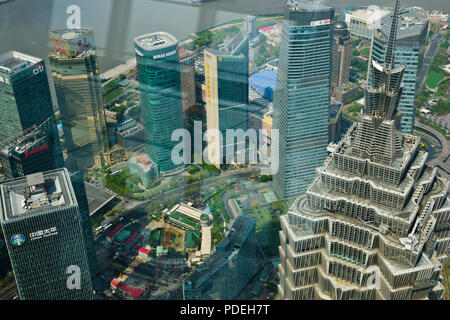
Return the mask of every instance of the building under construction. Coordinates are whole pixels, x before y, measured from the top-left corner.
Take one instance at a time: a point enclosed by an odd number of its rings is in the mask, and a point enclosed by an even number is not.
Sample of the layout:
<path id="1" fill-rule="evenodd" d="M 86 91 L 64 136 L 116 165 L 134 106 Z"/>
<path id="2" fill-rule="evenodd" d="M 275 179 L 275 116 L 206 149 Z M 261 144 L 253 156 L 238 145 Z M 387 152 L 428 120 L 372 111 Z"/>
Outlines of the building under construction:
<path id="1" fill-rule="evenodd" d="M 402 92 L 401 82 L 406 66 L 394 66 L 394 55 L 399 6 L 398 0 L 395 5 L 387 50 L 383 66 L 372 59 L 370 66 L 373 77 L 371 86 L 366 88 L 364 115 L 361 123 L 354 124 L 325 161 L 322 167 L 317 168 L 315 178 L 305 194 L 297 198 L 287 215 L 281 216 L 280 248 L 280 278 L 279 291 L 282 299 L 335 299 L 339 300 L 358 299 L 442 299 L 444 288 L 441 283 L 440 273 L 447 258 L 446 254 L 450 241 L 450 206 L 447 198 L 450 182 L 438 176 L 436 170 L 425 165 L 428 156 L 426 152 L 418 150 L 420 138 L 397 130 L 401 116 L 397 109 Z"/>

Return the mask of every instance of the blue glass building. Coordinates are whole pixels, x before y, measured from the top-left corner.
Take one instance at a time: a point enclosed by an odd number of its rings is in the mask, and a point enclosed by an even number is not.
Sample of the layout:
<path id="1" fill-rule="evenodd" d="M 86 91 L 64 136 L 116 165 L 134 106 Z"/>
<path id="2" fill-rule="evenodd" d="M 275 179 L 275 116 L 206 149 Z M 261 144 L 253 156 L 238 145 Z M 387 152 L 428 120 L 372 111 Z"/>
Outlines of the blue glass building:
<path id="1" fill-rule="evenodd" d="M 276 194 L 280 199 L 293 198 L 304 192 L 315 176 L 315 168 L 321 166 L 327 155 L 326 149 L 328 142 L 328 112 L 330 101 L 331 58 L 332 39 L 331 30 L 331 20 L 334 15 L 334 8 L 305 1 L 288 1 L 285 8 L 285 15 L 282 27 L 282 34 L 279 59 L 277 83 L 274 95 L 274 112 L 273 129 L 279 130 L 279 168 L 274 177 L 274 187 Z"/>

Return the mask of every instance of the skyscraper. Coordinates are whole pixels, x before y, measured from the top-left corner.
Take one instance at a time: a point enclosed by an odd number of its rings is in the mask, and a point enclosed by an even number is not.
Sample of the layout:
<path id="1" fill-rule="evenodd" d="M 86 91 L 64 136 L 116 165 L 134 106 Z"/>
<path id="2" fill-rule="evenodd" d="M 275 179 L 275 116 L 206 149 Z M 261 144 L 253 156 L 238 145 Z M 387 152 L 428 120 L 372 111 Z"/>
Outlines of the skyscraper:
<path id="1" fill-rule="evenodd" d="M 197 103 L 196 95 L 195 82 L 195 54 L 189 54 L 185 49 L 180 48 L 180 76 L 181 86 L 180 86 L 182 101 L 182 109 L 183 113 L 190 107 Z M 181 51 L 184 51 L 182 56 Z"/>
<path id="2" fill-rule="evenodd" d="M 143 120 L 146 144 L 146 150 L 152 162 L 156 164 L 160 172 L 166 174 L 179 170 L 182 166 L 173 163 L 171 157 L 172 149 L 178 143 L 171 141 L 171 134 L 177 129 L 183 128 L 180 83 L 180 71 L 178 47 L 178 40 L 173 36 L 163 31 L 135 37 L 135 48 L 139 83 L 141 95 Z"/>
<path id="3" fill-rule="evenodd" d="M 277 82 L 274 95 L 273 118 L 273 129 L 279 130 L 280 143 L 279 148 L 279 169 L 274 178 L 274 187 L 277 197 L 281 199 L 296 197 L 305 190 L 314 177 L 316 167 L 322 163 L 327 154 L 326 148 L 328 143 L 328 112 L 330 101 L 331 58 L 332 41 L 331 32 L 331 20 L 334 15 L 334 9 L 325 5 L 303 1 L 293 1 L 289 0 L 285 7 L 285 14 L 282 26 L 282 37 L 280 47 Z"/>
<path id="4" fill-rule="evenodd" d="M 4 54 L 0 55 L 0 141 L 6 138 L 8 138 L 34 126 L 38 126 L 49 118 L 52 123 L 52 138 L 55 143 L 59 144 L 59 139 L 54 116 L 55 116 L 51 96 L 45 63 L 43 59 L 38 58 L 15 51 L 11 51 Z"/>
<path id="5" fill-rule="evenodd" d="M 380 19 L 387 15 L 391 15 L 391 12 L 385 8 L 380 8 L 376 6 L 370 6 L 367 8 L 359 9 L 351 10 L 345 14 L 345 21 L 349 28 L 351 35 L 356 37 L 365 39 L 370 41 L 373 37 L 374 29 L 374 24 L 376 24 L 378 19 Z"/>
<path id="6" fill-rule="evenodd" d="M 55 122 L 54 118 L 49 118 L 34 129 L 30 128 L 22 133 L 0 141 L 0 160 L 6 180 L 19 177 L 34 173 L 52 170 L 64 167 L 64 161 L 59 142 L 58 134 L 55 138 Z"/>
<path id="7" fill-rule="evenodd" d="M 402 115 L 400 126 L 403 133 L 411 133 L 414 126 L 415 112 L 420 82 L 419 76 L 422 67 L 428 32 L 428 17 L 427 13 L 424 9 L 415 7 L 402 9 L 399 15 L 398 31 L 397 36 L 397 45 L 395 51 L 395 60 L 398 65 L 404 65 L 406 68 L 403 78 L 402 84 L 404 87 L 399 106 L 399 110 Z M 392 15 L 387 15 L 380 20 L 380 28 L 375 30 L 371 55 L 374 60 L 381 64 L 385 63 L 384 62 L 389 34 L 389 29 L 392 19 Z M 369 68 L 369 78 L 371 77 Z"/>
<path id="8" fill-rule="evenodd" d="M 352 50 L 352 41 L 350 38 L 350 34 L 347 25 L 344 21 L 339 21 L 333 24 L 333 37 L 332 60 L 332 76 L 331 80 L 333 89 L 342 85 L 349 81 L 350 69 Z"/>
<path id="9" fill-rule="evenodd" d="M 246 16 L 244 19 L 243 25 L 243 29 L 242 31 L 247 35 L 248 35 L 250 41 L 254 39 L 254 38 L 258 36 L 258 31 L 256 27 L 256 17 L 254 16 Z"/>
<path id="10" fill-rule="evenodd" d="M 206 108 L 207 126 L 208 130 L 212 129 L 216 129 L 220 131 L 223 138 L 222 145 L 218 145 L 220 141 L 216 138 L 208 137 L 208 155 L 209 161 L 220 169 L 220 163 L 224 163 L 221 157 L 225 157 L 226 153 L 226 149 L 228 145 L 235 147 L 236 142 L 227 140 L 226 129 L 234 130 L 238 129 L 247 130 L 248 112 L 248 53 L 249 47 L 248 36 L 241 32 L 239 41 L 233 41 L 235 44 L 229 47 L 229 51 L 222 51 L 210 49 L 204 49 L 205 76 L 206 94 Z"/>
<path id="11" fill-rule="evenodd" d="M 64 133 L 65 146 L 68 154 L 67 165 L 71 170 L 83 170 L 94 166 L 101 167 L 104 163 L 109 164 L 109 147 L 106 126 L 106 122 L 103 104 L 103 98 L 93 34 L 91 29 L 62 29 L 50 32 L 50 39 L 51 51 L 49 56 Z"/>
<path id="12" fill-rule="evenodd" d="M 371 60 L 370 64 L 373 80 L 370 86 L 366 87 L 363 122 L 354 124 L 323 164 L 317 171 L 317 175 L 305 194 L 296 199 L 287 215 L 281 216 L 280 248 L 280 281 L 279 290 L 282 299 L 440 299 L 444 290 L 439 278 L 450 242 L 450 204 L 447 198 L 450 181 L 437 176 L 437 169 L 425 166 L 428 153 L 418 150 L 420 138 L 399 132 L 396 128 L 401 116 L 397 110 L 402 92 L 401 81 L 406 68 L 395 64 L 394 59 L 398 18 L 399 1 L 396 2 L 384 65 Z"/>
<path id="13" fill-rule="evenodd" d="M 65 300 L 92 299 L 93 295 L 87 253 L 83 235 L 82 224 L 79 208 L 67 169 L 61 169 L 42 173 L 37 173 L 5 182 L 0 185 L 0 219 L 21 300 L 51 300 L 58 299 Z"/>
<path id="14" fill-rule="evenodd" d="M 257 264 L 256 254 L 257 248 L 255 233 L 255 222 L 250 216 L 244 215 L 239 215 L 236 219 L 228 235 L 217 245 L 216 250 L 211 256 L 207 258 L 203 264 L 192 273 L 185 281 L 183 289 L 184 300 L 226 300 L 235 299 L 240 292 L 248 283 L 256 270 Z"/>
<path id="15" fill-rule="evenodd" d="M 69 173 L 70 179 L 75 196 L 77 201 L 84 241 L 88 259 L 88 263 L 91 276 L 92 278 L 99 272 L 97 262 L 97 257 L 95 249 L 95 245 L 92 226 L 90 218 L 89 204 L 82 171 L 78 171 L 73 173 Z"/>

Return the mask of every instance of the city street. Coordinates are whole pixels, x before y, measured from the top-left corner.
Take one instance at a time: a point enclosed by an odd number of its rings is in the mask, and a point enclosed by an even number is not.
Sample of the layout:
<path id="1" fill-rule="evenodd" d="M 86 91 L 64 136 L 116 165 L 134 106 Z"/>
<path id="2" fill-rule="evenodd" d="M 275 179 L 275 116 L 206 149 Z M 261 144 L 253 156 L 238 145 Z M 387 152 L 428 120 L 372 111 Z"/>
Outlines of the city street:
<path id="1" fill-rule="evenodd" d="M 419 80 L 420 78 L 419 88 L 423 86 L 426 80 L 431 62 L 433 59 L 439 47 L 440 42 L 442 41 L 443 37 L 440 33 L 437 33 L 430 42 L 429 46 L 426 51 L 423 59 L 423 63 L 421 71 L 418 77 Z"/>

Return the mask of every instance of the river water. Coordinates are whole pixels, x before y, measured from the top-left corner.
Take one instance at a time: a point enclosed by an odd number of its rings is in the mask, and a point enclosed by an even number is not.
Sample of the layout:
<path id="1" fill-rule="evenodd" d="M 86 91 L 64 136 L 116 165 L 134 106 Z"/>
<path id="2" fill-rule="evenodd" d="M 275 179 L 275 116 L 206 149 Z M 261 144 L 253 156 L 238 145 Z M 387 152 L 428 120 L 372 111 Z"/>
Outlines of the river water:
<path id="1" fill-rule="evenodd" d="M 44 58 L 48 52 L 48 30 L 65 27 L 69 16 L 66 12 L 69 5 L 78 5 L 81 11 L 81 26 L 93 28 L 99 56 L 100 71 L 103 72 L 134 56 L 133 45 L 133 40 L 137 35 L 158 31 L 166 31 L 181 39 L 186 38 L 189 34 L 226 21 L 243 17 L 249 14 L 275 13 L 282 12 L 285 0 L 220 0 L 197 6 L 186 5 L 187 0 L 15 0 L 0 5 L 0 53 L 13 49 Z M 393 6 L 394 0 L 322 0 L 321 2 L 336 7 L 337 13 L 343 8 L 350 5 L 362 6 L 366 5 Z M 413 5 L 422 6 L 429 10 L 437 9 L 450 12 L 450 0 L 401 0 L 401 6 L 409 6 Z"/>

